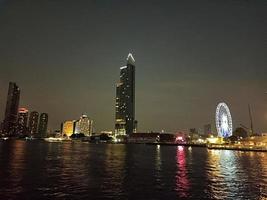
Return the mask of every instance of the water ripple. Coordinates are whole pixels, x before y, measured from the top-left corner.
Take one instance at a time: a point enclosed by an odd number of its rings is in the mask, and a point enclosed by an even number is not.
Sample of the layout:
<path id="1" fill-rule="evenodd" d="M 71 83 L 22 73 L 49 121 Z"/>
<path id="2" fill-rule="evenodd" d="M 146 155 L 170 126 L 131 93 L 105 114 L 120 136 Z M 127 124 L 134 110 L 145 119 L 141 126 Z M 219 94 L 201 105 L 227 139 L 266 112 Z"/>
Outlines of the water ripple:
<path id="1" fill-rule="evenodd" d="M 0 149 L 0 199 L 121 199 L 226 199 L 267 199 L 267 153 L 260 153 L 240 152 L 221 150 L 208 150 L 204 148 L 194 148 L 136 145 L 123 145 L 76 143 L 47 143 L 39 141 L 26 142 L 22 141 L 1 142 Z"/>

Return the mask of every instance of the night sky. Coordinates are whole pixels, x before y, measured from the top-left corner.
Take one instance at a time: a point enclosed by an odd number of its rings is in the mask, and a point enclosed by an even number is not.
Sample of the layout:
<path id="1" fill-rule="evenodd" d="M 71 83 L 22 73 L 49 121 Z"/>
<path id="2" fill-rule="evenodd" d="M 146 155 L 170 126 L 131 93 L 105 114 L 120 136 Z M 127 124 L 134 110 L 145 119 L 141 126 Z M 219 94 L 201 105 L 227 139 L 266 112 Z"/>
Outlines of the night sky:
<path id="1" fill-rule="evenodd" d="M 241 123 L 249 127 L 248 103 L 251 105 L 255 129 L 260 132 L 267 132 L 267 71 L 267 0 L 172 0 L 152 0 L 148 1 L 118 0 L 0 0 L 0 120 L 3 120 L 9 80 L 15 82 L 21 87 L 21 107 L 25 107 L 32 111 L 47 112 L 49 116 L 49 129 L 59 129 L 61 121 L 78 118 L 83 112 L 94 120 L 96 131 L 113 130 L 115 118 L 115 85 L 119 78 L 119 68 L 125 65 L 128 52 L 132 53 L 136 61 L 136 118 L 139 122 L 139 130 L 168 131 L 188 130 L 190 128 L 203 128 L 204 124 L 210 123 L 214 126 L 216 105 L 223 101 L 227 103 L 231 112 L 235 129 Z"/>

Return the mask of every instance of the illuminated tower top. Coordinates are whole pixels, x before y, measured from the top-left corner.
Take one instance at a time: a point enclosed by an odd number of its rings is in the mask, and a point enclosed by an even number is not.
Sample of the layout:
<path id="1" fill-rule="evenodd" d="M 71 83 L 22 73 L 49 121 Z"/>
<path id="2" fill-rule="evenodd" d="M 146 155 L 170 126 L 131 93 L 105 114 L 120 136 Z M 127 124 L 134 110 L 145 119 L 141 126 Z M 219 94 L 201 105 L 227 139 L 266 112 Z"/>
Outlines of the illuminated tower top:
<path id="1" fill-rule="evenodd" d="M 134 65 L 135 61 L 135 60 L 131 53 L 129 53 L 127 57 L 127 64 Z"/>

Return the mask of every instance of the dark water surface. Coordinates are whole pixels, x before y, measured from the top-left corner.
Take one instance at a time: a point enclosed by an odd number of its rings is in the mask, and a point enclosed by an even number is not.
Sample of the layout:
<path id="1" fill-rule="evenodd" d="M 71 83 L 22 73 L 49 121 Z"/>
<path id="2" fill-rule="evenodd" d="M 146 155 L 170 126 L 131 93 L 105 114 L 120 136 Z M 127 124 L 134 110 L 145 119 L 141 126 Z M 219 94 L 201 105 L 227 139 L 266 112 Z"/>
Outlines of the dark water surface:
<path id="1" fill-rule="evenodd" d="M 207 150 L 206 148 L 188 147 L 138 145 L 71 143 L 49 143 L 42 141 L 14 141 L 0 141 L 0 199 L 101 199 L 219 199 L 267 199 L 267 153 L 245 152 L 222 150 Z"/>

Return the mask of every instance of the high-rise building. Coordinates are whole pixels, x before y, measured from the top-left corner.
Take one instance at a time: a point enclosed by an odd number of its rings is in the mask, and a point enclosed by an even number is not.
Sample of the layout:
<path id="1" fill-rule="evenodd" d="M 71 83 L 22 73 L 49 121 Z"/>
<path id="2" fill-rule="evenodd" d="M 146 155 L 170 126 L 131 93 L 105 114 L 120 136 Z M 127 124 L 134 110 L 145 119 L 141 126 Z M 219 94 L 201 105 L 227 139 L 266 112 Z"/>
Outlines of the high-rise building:
<path id="1" fill-rule="evenodd" d="M 32 136 L 37 136 L 38 132 L 38 123 L 39 113 L 37 111 L 33 111 L 30 113 L 29 122 L 28 128 L 29 130 L 29 135 Z"/>
<path id="2" fill-rule="evenodd" d="M 75 134 L 79 134 L 80 132 L 79 120 L 74 120 L 74 129 L 73 133 Z"/>
<path id="3" fill-rule="evenodd" d="M 46 113 L 41 113 L 40 116 L 39 120 L 38 133 L 38 137 L 43 138 L 47 137 L 47 133 L 48 119 L 48 114 Z"/>
<path id="4" fill-rule="evenodd" d="M 20 90 L 16 83 L 10 81 L 9 86 L 7 100 L 6 106 L 5 115 L 3 123 L 3 133 L 9 136 L 16 136 L 16 129 L 17 121 L 18 109 L 20 97 Z"/>
<path id="5" fill-rule="evenodd" d="M 2 136 L 3 132 L 3 122 L 0 122 L 0 133 Z"/>
<path id="6" fill-rule="evenodd" d="M 74 122 L 76 121 L 65 121 L 62 125 L 62 136 L 65 137 L 70 137 L 74 132 Z"/>
<path id="7" fill-rule="evenodd" d="M 127 58 L 127 65 L 120 68 L 120 80 L 118 84 L 116 86 L 116 98 L 115 129 L 115 135 L 124 135 L 133 133 L 135 130 L 135 75 L 135 61 L 131 53 L 130 52 Z"/>
<path id="8" fill-rule="evenodd" d="M 83 114 L 80 118 L 79 120 L 75 121 L 75 126 L 74 130 L 75 129 L 74 133 L 76 134 L 80 134 L 81 133 L 85 135 L 86 136 L 92 136 L 93 128 L 93 120 L 90 120 L 87 115 L 85 115 Z"/>
<path id="9" fill-rule="evenodd" d="M 26 135 L 27 134 L 27 130 L 28 114 L 28 110 L 25 108 L 19 108 L 18 117 L 17 128 L 17 132 L 16 132 L 20 137 L 21 135 L 21 137 Z"/>

